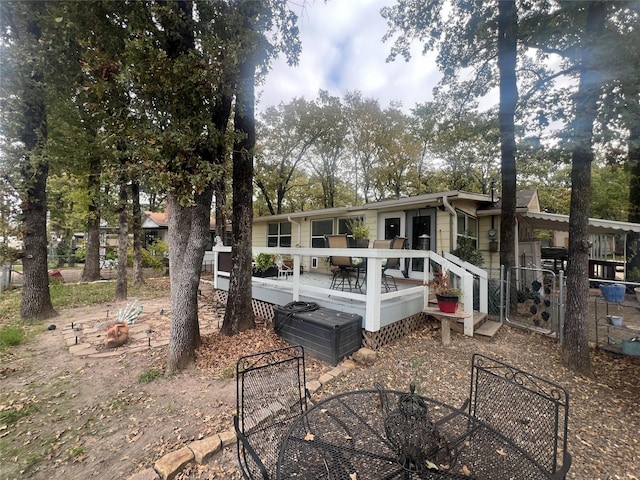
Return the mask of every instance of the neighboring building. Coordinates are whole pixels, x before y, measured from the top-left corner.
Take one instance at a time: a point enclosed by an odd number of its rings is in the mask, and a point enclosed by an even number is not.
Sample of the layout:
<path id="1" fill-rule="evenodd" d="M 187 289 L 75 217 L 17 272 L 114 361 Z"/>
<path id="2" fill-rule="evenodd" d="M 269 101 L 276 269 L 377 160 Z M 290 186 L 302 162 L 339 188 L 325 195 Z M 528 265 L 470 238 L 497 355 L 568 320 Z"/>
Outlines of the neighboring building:
<path id="1" fill-rule="evenodd" d="M 146 248 L 159 240 L 166 242 L 168 242 L 168 211 L 160 212 L 152 212 L 148 211 L 144 213 L 142 223 L 142 229 L 144 233 L 144 247 Z M 210 238 L 206 248 L 206 250 L 211 250 L 214 243 L 215 231 L 215 219 L 211 218 L 210 221 Z"/>
<path id="2" fill-rule="evenodd" d="M 324 247 L 324 235 L 350 233 L 349 226 L 353 220 L 360 219 L 369 227 L 372 239 L 390 239 L 396 236 L 407 236 L 407 249 L 426 248 L 441 254 L 455 250 L 461 237 L 467 237 L 483 253 L 485 269 L 499 269 L 501 199 L 493 199 L 491 194 L 483 194 L 460 191 L 448 191 L 369 203 L 361 206 L 350 206 L 253 218 L 253 247 Z M 517 262 L 520 266 L 543 265 L 543 247 L 566 245 L 544 245 L 536 237 L 536 230 L 568 231 L 568 216 L 541 213 L 536 190 L 524 190 L 517 194 L 517 212 L 518 230 L 516 250 Z M 594 245 L 591 254 L 593 275 L 611 279 L 624 263 L 614 253 L 624 252 L 624 240 L 628 232 L 640 232 L 640 224 L 594 219 L 590 219 L 590 231 Z M 303 269 L 313 271 L 328 271 L 328 264 L 317 256 L 303 259 Z M 422 264 L 415 259 L 407 268 L 409 278 L 422 279 Z"/>

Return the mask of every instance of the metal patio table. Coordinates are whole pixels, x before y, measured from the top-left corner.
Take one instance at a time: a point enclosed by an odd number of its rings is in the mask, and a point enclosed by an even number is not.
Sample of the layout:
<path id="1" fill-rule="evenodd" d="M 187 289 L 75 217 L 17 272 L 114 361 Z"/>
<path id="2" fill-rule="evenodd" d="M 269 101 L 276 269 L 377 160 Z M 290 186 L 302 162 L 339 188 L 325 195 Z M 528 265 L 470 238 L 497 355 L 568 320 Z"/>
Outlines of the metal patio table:
<path id="1" fill-rule="evenodd" d="M 276 478 L 282 480 L 318 480 L 447 479 L 520 480 L 553 478 L 545 469 L 511 441 L 464 411 L 430 398 L 416 395 L 412 388 L 411 393 L 378 389 L 340 393 L 315 404 L 297 419 L 283 439 L 279 455 Z"/>

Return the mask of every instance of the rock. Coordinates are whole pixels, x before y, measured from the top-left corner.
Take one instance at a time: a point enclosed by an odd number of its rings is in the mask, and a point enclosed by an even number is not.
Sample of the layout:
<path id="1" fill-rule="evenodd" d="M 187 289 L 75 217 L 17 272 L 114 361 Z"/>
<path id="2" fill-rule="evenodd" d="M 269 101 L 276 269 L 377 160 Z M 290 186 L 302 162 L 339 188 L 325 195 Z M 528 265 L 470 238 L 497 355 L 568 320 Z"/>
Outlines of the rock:
<path id="1" fill-rule="evenodd" d="M 128 480 L 160 480 L 160 478 L 157 473 L 153 468 L 148 468 L 146 469 L 131 476 L 130 476 Z"/>
<path id="2" fill-rule="evenodd" d="M 377 352 L 365 347 L 360 349 L 353 354 L 352 357 L 355 362 L 365 365 L 369 365 L 374 363 L 377 358 Z"/>
<path id="3" fill-rule="evenodd" d="M 202 464 L 212 457 L 215 453 L 219 451 L 222 445 L 222 441 L 218 435 L 215 435 L 201 440 L 190 442 L 189 447 L 193 452 L 196 463 Z"/>
<path id="4" fill-rule="evenodd" d="M 184 447 L 183 448 L 165 455 L 155 463 L 154 468 L 163 480 L 173 480 L 186 464 L 194 459 L 194 455 L 191 449 Z"/>

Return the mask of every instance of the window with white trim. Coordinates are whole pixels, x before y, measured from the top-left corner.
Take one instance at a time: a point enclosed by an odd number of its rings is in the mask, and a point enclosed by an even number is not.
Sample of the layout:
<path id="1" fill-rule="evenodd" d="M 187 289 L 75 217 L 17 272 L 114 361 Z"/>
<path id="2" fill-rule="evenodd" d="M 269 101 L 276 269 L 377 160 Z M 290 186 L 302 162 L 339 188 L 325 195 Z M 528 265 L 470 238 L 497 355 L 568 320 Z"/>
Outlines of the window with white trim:
<path id="1" fill-rule="evenodd" d="M 325 242 L 324 235 L 333 235 L 333 230 L 334 220 L 331 218 L 328 219 L 314 220 L 311 223 L 311 246 L 314 248 L 325 248 Z"/>
<path id="2" fill-rule="evenodd" d="M 267 247 L 291 247 L 291 237 L 292 227 L 291 222 L 285 221 L 286 222 L 272 223 L 268 223 L 268 228 Z"/>
<path id="3" fill-rule="evenodd" d="M 474 248 L 478 248 L 478 226 L 477 219 L 461 211 L 457 211 L 457 235 L 458 239 L 462 238 L 466 238 L 471 240 Z"/>

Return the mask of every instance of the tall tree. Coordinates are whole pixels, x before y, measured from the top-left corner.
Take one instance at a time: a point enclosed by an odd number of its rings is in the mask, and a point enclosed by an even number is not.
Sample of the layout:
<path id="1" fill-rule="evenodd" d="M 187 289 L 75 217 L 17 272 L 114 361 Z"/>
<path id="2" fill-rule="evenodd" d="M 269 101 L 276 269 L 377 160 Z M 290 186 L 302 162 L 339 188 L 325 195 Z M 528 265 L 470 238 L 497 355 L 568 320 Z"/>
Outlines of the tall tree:
<path id="1" fill-rule="evenodd" d="M 585 5 L 586 15 L 582 37 L 577 49 L 578 55 L 576 59 L 579 75 L 579 85 L 575 98 L 575 117 L 571 128 L 573 137 L 571 182 L 572 188 L 570 207 L 567 276 L 567 302 L 564 332 L 565 340 L 562 351 L 563 364 L 575 371 L 590 375 L 591 371 L 589 352 L 587 321 L 589 317 L 588 304 L 584 299 L 588 298 L 589 290 L 588 262 L 589 256 L 589 237 L 588 230 L 591 193 L 591 171 L 594 155 L 592 146 L 593 136 L 593 126 L 597 115 L 598 101 L 602 85 L 599 71 L 600 67 L 595 54 L 602 46 L 601 42 L 605 28 L 607 6 L 602 1 L 593 1 Z"/>
<path id="2" fill-rule="evenodd" d="M 516 152 L 515 129 L 515 115 L 518 96 L 516 74 L 518 30 L 518 20 L 515 0 L 500 0 L 498 4 L 498 41 L 497 48 L 500 79 L 500 103 L 498 116 L 499 120 L 501 156 L 502 190 L 501 220 L 500 227 L 500 263 L 508 273 L 512 267 L 516 266 L 515 258 L 516 244 Z M 512 287 L 509 298 L 517 299 L 515 282 L 511 282 Z"/>
<path id="3" fill-rule="evenodd" d="M 7 101 L 5 107 L 13 121 L 11 125 L 3 125 L 5 134 L 22 144 L 23 150 L 17 159 L 20 172 L 20 184 L 19 188 L 24 251 L 23 258 L 23 287 L 20 313 L 23 319 L 43 319 L 57 315 L 52 304 L 48 286 L 47 255 L 47 233 L 46 228 L 47 206 L 46 188 L 49 166 L 44 151 L 47 135 L 47 76 L 47 45 L 52 39 L 45 35 L 43 27 L 52 19 L 48 15 L 46 2 L 42 1 L 27 2 L 1 2 L 0 11 L 5 67 L 3 71 L 8 73 L 2 83 L 7 90 L 2 95 Z"/>
<path id="4" fill-rule="evenodd" d="M 239 61 L 237 73 L 234 125 L 235 133 L 233 159 L 233 212 L 232 229 L 233 233 L 232 268 L 227 305 L 221 333 L 230 335 L 256 326 L 251 301 L 251 279 L 253 176 L 253 159 L 255 142 L 254 93 L 256 79 L 264 75 L 272 58 L 281 52 L 285 53 L 290 64 L 297 62 L 299 50 L 297 19 L 284 0 L 260 0 L 246 2 L 240 1 L 232 2 L 236 27 L 240 35 L 238 39 L 240 48 L 235 52 Z"/>
<path id="5" fill-rule="evenodd" d="M 283 213 L 283 205 L 287 194 L 298 185 L 295 181 L 299 174 L 300 166 L 311 147 L 323 133 L 320 125 L 317 105 L 302 98 L 296 98 L 288 103 L 282 103 L 276 107 L 268 107 L 261 117 L 259 132 L 263 140 L 260 145 L 262 154 L 256 168 L 255 183 L 264 198 L 271 215 Z"/>
<path id="6" fill-rule="evenodd" d="M 518 18 L 515 0 L 499 0 L 496 6 L 493 2 L 457 0 L 452 2 L 437 1 L 403 0 L 395 6 L 382 8 L 382 15 L 388 20 L 389 29 L 384 39 L 389 39 L 398 33 L 389 58 L 393 59 L 399 54 L 408 60 L 410 56 L 409 39 L 416 38 L 424 42 L 423 52 L 435 48 L 439 49 L 438 62 L 445 75 L 440 85 L 450 90 L 454 87 L 464 99 L 471 100 L 487 93 L 488 89 L 498 84 L 500 91 L 499 119 L 502 172 L 502 202 L 500 248 L 500 261 L 508 269 L 515 265 L 515 227 L 516 179 L 515 156 L 516 151 L 514 117 L 517 101 L 516 71 L 518 28 Z M 475 75 L 471 80 L 457 83 L 455 77 L 464 67 L 474 65 Z"/>

